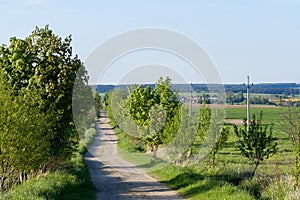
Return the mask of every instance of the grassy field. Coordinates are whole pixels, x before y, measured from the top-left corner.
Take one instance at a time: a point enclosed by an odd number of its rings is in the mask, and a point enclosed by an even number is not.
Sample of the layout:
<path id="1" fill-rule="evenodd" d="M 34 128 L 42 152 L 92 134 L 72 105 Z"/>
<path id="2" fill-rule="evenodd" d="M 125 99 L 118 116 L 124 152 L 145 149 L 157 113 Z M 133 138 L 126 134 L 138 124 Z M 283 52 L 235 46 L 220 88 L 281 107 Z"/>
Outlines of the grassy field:
<path id="1" fill-rule="evenodd" d="M 239 151 L 234 147 L 237 140 L 235 134 L 231 131 L 229 138 L 224 147 L 217 156 L 217 165 L 214 167 L 201 163 L 184 166 L 176 166 L 172 164 L 137 151 L 130 143 L 130 138 L 117 129 L 120 140 L 119 143 L 119 151 L 124 158 L 134 163 L 148 171 L 160 181 L 175 190 L 186 198 L 191 199 L 299 199 L 300 195 L 299 191 L 297 192 L 292 192 L 293 180 L 290 175 L 294 167 L 293 160 L 293 154 L 291 150 L 289 138 L 280 128 L 280 114 L 284 109 L 277 107 L 258 107 L 251 109 L 251 113 L 258 115 L 262 110 L 264 114 L 263 119 L 263 123 L 269 124 L 274 123 L 273 133 L 277 140 L 279 149 L 277 154 L 262 162 L 257 171 L 257 174 L 252 179 L 250 176 L 253 167 L 246 158 L 242 157 Z M 245 108 L 239 107 L 226 108 L 226 118 L 231 119 L 244 119 L 246 114 Z"/>
<path id="2" fill-rule="evenodd" d="M 266 123 L 272 123 L 272 122 L 276 124 L 280 121 L 280 116 L 282 112 L 286 111 L 286 108 L 282 108 L 278 106 L 273 106 L 259 107 L 257 106 L 250 109 L 251 116 L 251 118 L 254 113 L 258 117 L 261 111 L 263 112 L 263 122 Z M 227 119 L 245 119 L 246 117 L 246 108 L 236 107 L 237 108 L 233 107 L 229 108 L 225 108 L 226 116 Z"/>

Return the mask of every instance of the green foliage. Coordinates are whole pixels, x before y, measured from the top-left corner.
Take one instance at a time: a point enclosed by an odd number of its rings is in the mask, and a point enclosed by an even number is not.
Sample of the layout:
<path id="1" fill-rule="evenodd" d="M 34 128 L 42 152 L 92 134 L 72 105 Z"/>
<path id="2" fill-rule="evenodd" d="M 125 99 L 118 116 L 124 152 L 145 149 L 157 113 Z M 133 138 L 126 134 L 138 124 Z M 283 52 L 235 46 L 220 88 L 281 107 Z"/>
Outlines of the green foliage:
<path id="1" fill-rule="evenodd" d="M 157 83 L 153 91 L 151 89 L 149 85 L 145 88 L 142 86 L 136 86 L 129 92 L 130 94 L 128 102 L 128 106 L 130 116 L 133 120 L 138 125 L 137 129 L 139 133 L 139 137 L 145 142 L 148 147 L 148 152 L 153 152 L 155 153 L 159 145 L 169 143 L 174 137 L 178 130 L 179 126 L 178 120 L 181 120 L 175 116 L 180 114 L 180 103 L 175 92 L 171 88 L 171 79 L 167 77 L 164 81 L 161 77 Z"/>
<path id="2" fill-rule="evenodd" d="M 193 156 L 192 153 L 192 146 L 194 142 L 196 136 L 197 128 L 197 121 L 196 116 L 190 116 L 188 107 L 182 106 L 181 113 L 181 115 L 177 115 L 175 116 L 180 117 L 181 121 L 180 122 L 180 127 L 176 135 L 173 140 L 170 144 L 170 153 L 172 157 L 172 161 L 176 164 L 178 164 L 182 163 Z"/>
<path id="3" fill-rule="evenodd" d="M 184 197 L 190 199 L 285 199 L 299 199 L 299 187 L 295 188 L 295 180 L 290 177 L 294 154 L 290 144 L 288 135 L 282 132 L 278 124 L 280 120 L 280 113 L 287 110 L 286 108 L 272 107 L 252 108 L 252 113 L 259 114 L 259 110 L 264 110 L 264 122 L 274 122 L 273 131 L 274 137 L 276 136 L 278 144 L 278 152 L 259 166 L 259 174 L 252 178 L 253 165 L 248 160 L 248 158 L 244 157 L 235 146 L 238 141 L 238 137 L 234 134 L 229 134 L 228 139 L 223 148 L 217 155 L 217 159 L 216 166 L 212 168 L 207 168 L 207 166 L 200 162 L 193 164 L 193 162 L 184 162 L 184 167 L 181 165 L 174 165 L 167 162 L 162 165 L 162 160 L 150 157 L 142 152 L 128 153 L 122 151 L 122 155 L 126 154 L 124 158 L 149 171 L 159 180 L 174 189 Z M 226 108 L 227 112 L 226 117 L 241 119 L 246 115 L 246 109 L 241 107 L 237 108 Z M 135 144 L 128 140 L 126 144 L 121 137 L 119 143 L 123 143 L 121 148 L 134 144 L 130 149 L 134 148 Z M 230 131 L 233 130 L 233 126 L 229 125 Z M 178 139 L 178 148 L 181 148 L 180 143 Z M 193 152 L 197 147 L 193 146 Z M 178 130 L 178 135 L 182 132 Z M 189 116 L 187 112 L 185 116 Z"/>
<path id="4" fill-rule="evenodd" d="M 118 126 L 121 126 L 125 124 L 123 123 L 128 123 L 127 117 L 129 117 L 128 108 L 128 104 L 127 93 L 123 90 L 120 88 L 115 88 L 112 92 L 112 93 L 109 100 L 109 106 L 113 116 L 111 116 Z"/>
<path id="5" fill-rule="evenodd" d="M 297 185 L 293 176 L 291 175 L 282 175 L 278 177 L 273 177 L 269 179 L 268 186 L 262 193 L 262 199 L 280 200 L 284 199 L 289 200 L 295 200 L 300 199 L 300 189 Z"/>
<path id="6" fill-rule="evenodd" d="M 138 125 L 143 126 L 148 125 L 149 121 L 149 112 L 152 106 L 156 103 L 153 92 L 151 90 L 150 85 L 145 88 L 143 86 L 139 86 L 134 88 L 130 96 L 129 103 L 129 112 L 131 117 Z"/>
<path id="7" fill-rule="evenodd" d="M 300 183 L 300 113 L 300 109 L 296 108 L 288 107 L 288 109 L 281 112 L 282 119 L 281 123 L 283 131 L 287 133 L 289 137 L 290 141 L 292 145 L 292 149 L 295 155 L 295 169 L 296 167 L 295 174 L 296 180 L 299 185 Z"/>
<path id="8" fill-rule="evenodd" d="M 214 143 L 212 148 L 208 156 L 212 162 L 213 165 L 217 164 L 216 163 L 216 156 L 220 150 L 224 147 L 225 144 L 228 139 L 229 133 L 230 132 L 228 127 L 224 127 L 219 130 L 220 131 L 217 136 L 216 142 Z"/>
<path id="9" fill-rule="evenodd" d="M 94 91 L 95 108 L 96 116 L 99 117 L 100 117 L 100 112 L 102 108 L 101 96 L 100 95 L 98 92 Z"/>
<path id="10" fill-rule="evenodd" d="M 95 189 L 90 179 L 89 172 L 83 161 L 82 157 L 76 154 L 71 162 L 69 161 L 68 165 L 64 167 L 68 170 L 62 170 L 48 173 L 38 177 L 33 178 L 23 183 L 23 184 L 14 186 L 10 191 L 1 195 L 0 199 L 7 200 L 34 200 L 60 199 L 67 200 L 83 200 L 81 199 L 91 200 L 96 199 Z"/>
<path id="11" fill-rule="evenodd" d="M 268 126 L 264 126 L 261 124 L 262 118 L 262 111 L 260 117 L 257 121 L 254 114 L 253 116 L 253 120 L 251 120 L 250 124 L 249 131 L 247 131 L 247 125 L 245 122 L 244 129 L 240 129 L 236 126 L 234 126 L 234 130 L 236 134 L 238 137 L 238 143 L 237 147 L 240 151 L 242 155 L 250 159 L 250 160 L 255 166 L 253 173 L 253 177 L 260 162 L 272 155 L 276 153 L 278 149 L 277 146 L 277 142 L 275 142 L 275 138 L 272 135 L 272 127 L 268 130 Z"/>
<path id="12" fill-rule="evenodd" d="M 216 156 L 218 153 L 223 147 L 225 143 L 228 139 L 229 131 L 228 127 L 222 127 L 224 126 L 223 117 L 223 113 L 221 110 L 217 109 L 212 109 L 203 107 L 203 114 L 201 114 L 205 117 L 202 117 L 203 122 L 201 123 L 200 121 L 200 125 L 202 125 L 202 129 L 204 129 L 204 136 L 203 134 L 205 145 L 208 147 L 202 147 L 203 151 L 207 153 L 206 158 L 208 163 L 214 165 L 216 164 Z"/>
<path id="13" fill-rule="evenodd" d="M 86 130 L 84 138 L 86 138 L 80 141 L 80 143 L 77 152 L 73 152 L 71 159 L 67 160 L 63 163 L 60 164 L 59 169 L 45 173 L 27 180 L 21 184 L 15 185 L 7 191 L 3 193 L 0 193 L 0 199 L 7 200 L 17 200 L 22 199 L 26 200 L 39 199 L 62 199 L 71 200 L 75 199 L 79 200 L 84 199 L 91 199 L 91 200 L 96 198 L 95 189 L 90 176 L 89 171 L 83 160 L 83 156 L 86 152 L 86 149 L 93 140 L 96 133 L 95 127 L 91 126 Z M 33 152 L 35 153 L 39 155 L 38 152 Z"/>
<path id="14" fill-rule="evenodd" d="M 163 143 L 163 133 L 166 120 L 166 113 L 163 107 L 159 105 L 155 104 L 157 105 L 152 106 L 148 113 L 149 117 L 149 121 L 147 126 L 139 126 L 138 129 L 141 134 L 142 140 L 144 143 L 148 145 L 148 149 L 147 150 L 149 153 L 152 152 L 156 153 L 158 145 Z"/>
<path id="15" fill-rule="evenodd" d="M 174 138 L 178 131 L 179 127 L 180 117 L 177 117 L 177 115 L 180 115 L 181 105 L 178 99 L 178 93 L 170 87 L 172 86 L 171 80 L 168 76 L 164 81 L 162 77 L 161 77 L 156 84 L 156 87 L 154 88 L 154 92 L 157 104 L 161 105 L 165 112 L 166 112 L 166 116 L 164 128 L 163 133 L 162 131 L 163 138 L 162 140 L 164 144 L 168 144 Z"/>
<path id="16" fill-rule="evenodd" d="M 135 137 L 132 136 L 125 133 L 119 129 L 117 128 L 114 129 L 115 132 L 118 136 L 118 148 L 119 148 L 125 151 L 133 153 L 136 152 L 144 152 L 144 147 L 142 142 Z"/>
<path id="17" fill-rule="evenodd" d="M 245 98 L 242 92 L 240 92 L 236 93 L 236 94 L 230 91 L 226 93 L 226 103 L 231 103 L 229 104 L 238 103 L 243 103 L 245 99 Z"/>
<path id="18" fill-rule="evenodd" d="M 112 108 L 111 97 L 112 99 L 113 90 L 110 90 L 106 95 L 105 93 L 104 103 L 106 111 L 107 109 L 107 114 L 108 118 L 112 120 L 114 117 L 113 118 Z"/>
<path id="19" fill-rule="evenodd" d="M 82 65 L 77 56 L 72 57 L 71 37 L 70 36 L 63 39 L 56 35 L 47 26 L 44 28 L 36 28 L 29 36 L 24 39 L 11 38 L 9 46 L 2 45 L 0 48 L 0 65 L 4 72 L 4 76 L 6 80 L 13 88 L 16 94 L 22 89 L 37 89 L 41 98 L 37 105 L 44 113 L 51 112 L 47 119 L 48 125 L 51 127 L 47 130 L 50 141 L 51 154 L 55 157 L 65 158 L 65 156 L 69 155 L 78 141 L 76 132 L 72 117 L 72 97 L 73 85 L 76 78 L 76 74 Z M 83 82 L 86 82 L 87 77 L 84 75 L 78 78 Z"/>
<path id="20" fill-rule="evenodd" d="M 256 199 L 248 193 L 224 178 L 229 176 L 224 171 L 218 172 L 219 171 L 209 172 L 206 167 L 199 166 L 195 167 L 190 166 L 186 167 L 172 165 L 161 160 L 156 158 L 150 157 L 146 154 L 142 153 L 129 153 L 125 151 L 127 146 L 131 144 L 129 142 L 126 146 L 126 139 L 128 143 L 129 141 L 125 138 L 121 137 L 119 142 L 118 147 L 122 148 L 121 154 L 124 158 L 150 172 L 160 181 L 176 191 L 185 198 L 190 199 Z M 240 178 L 239 174 L 235 175 Z"/>
<path id="21" fill-rule="evenodd" d="M 49 146 L 50 142 L 46 132 L 49 127 L 47 123 L 47 118 L 45 114 L 41 112 L 39 108 L 35 106 L 40 100 L 38 95 L 38 91 L 31 91 L 23 89 L 19 91 L 17 95 L 13 95 L 14 92 L 11 86 L 4 82 L 2 77 L 1 68 L 0 71 L 0 150 L 0 191 L 7 188 L 17 180 L 17 182 L 21 182 L 26 178 L 27 174 L 38 171 L 40 169 L 46 164 L 49 158 L 50 151 Z"/>
<path id="22" fill-rule="evenodd" d="M 171 79 L 167 78 L 164 81 L 161 77 L 158 81 L 154 90 L 151 90 L 150 86 L 146 87 L 133 85 L 135 86 L 129 88 L 127 93 L 121 89 L 117 88 L 105 95 L 104 101 L 108 116 L 111 120 L 112 127 L 118 127 L 132 137 L 144 142 L 147 147 L 147 153 L 155 153 L 159 145 L 168 143 L 173 139 L 179 128 L 180 124 L 180 103 L 177 97 L 176 92 L 171 89 Z"/>
<path id="23" fill-rule="evenodd" d="M 203 101 L 202 106 L 199 110 L 199 123 L 197 131 L 197 135 L 195 139 L 195 143 L 202 144 L 206 136 L 210 126 L 211 114 L 211 110 L 208 106 L 207 108 L 205 101 Z"/>
<path id="24" fill-rule="evenodd" d="M 79 135 L 80 139 L 84 139 L 84 137 L 86 130 L 90 128 L 91 123 L 94 123 L 95 117 L 97 116 L 95 112 L 100 110 L 96 110 L 99 99 L 97 99 L 97 92 L 93 91 L 92 91 L 91 87 L 88 86 L 87 81 L 83 77 L 87 77 L 87 73 L 84 67 L 80 67 L 80 68 L 77 74 L 75 82 L 73 86 L 72 103 L 72 108 L 73 120 L 75 124 L 78 135 Z"/>
<path id="25" fill-rule="evenodd" d="M 86 96 L 92 96 L 91 90 L 87 85 L 88 78 L 86 70 L 77 56 L 72 57 L 71 36 L 63 39 L 56 35 L 47 26 L 44 28 L 36 28 L 29 36 L 24 39 L 11 38 L 8 46 L 4 45 L 0 46 L 0 152 L 0 190 L 6 189 L 16 183 L 21 183 L 29 177 L 33 177 L 39 172 L 56 168 L 52 163 L 59 163 L 56 161 L 64 161 L 72 156 L 76 148 L 79 141 L 73 119 L 72 108 L 72 96 L 79 98 L 82 104 L 73 104 L 77 109 L 73 110 L 77 116 L 83 134 L 91 122 L 91 109 L 94 103 Z M 74 96 L 73 95 L 73 88 L 76 84 L 77 89 Z M 84 118 L 82 113 L 88 113 L 88 118 Z"/>

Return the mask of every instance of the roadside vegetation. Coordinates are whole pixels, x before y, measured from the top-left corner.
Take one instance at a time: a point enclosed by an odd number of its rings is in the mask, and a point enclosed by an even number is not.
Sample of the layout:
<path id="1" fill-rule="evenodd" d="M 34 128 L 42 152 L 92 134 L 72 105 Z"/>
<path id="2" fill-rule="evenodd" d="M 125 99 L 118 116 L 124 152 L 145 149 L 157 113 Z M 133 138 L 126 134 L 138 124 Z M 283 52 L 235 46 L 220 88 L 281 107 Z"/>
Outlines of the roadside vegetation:
<path id="1" fill-rule="evenodd" d="M 89 173 L 83 161 L 83 156 L 86 146 L 96 132 L 92 123 L 96 117 L 88 114 L 101 104 L 90 103 L 94 98 L 101 102 L 100 96 L 92 92 L 88 85 L 87 73 L 82 63 L 78 57 L 72 55 L 71 37 L 62 38 L 54 34 L 46 25 L 44 28 L 36 28 L 25 40 L 12 37 L 9 45 L 0 45 L 0 158 L 0 199 L 94 199 L 95 195 L 93 186 L 90 180 Z M 80 99 L 83 103 L 78 105 L 74 104 L 74 99 Z M 73 92 L 73 86 L 77 86 L 77 90 Z M 81 123 L 74 124 L 80 119 Z"/>
<path id="2" fill-rule="evenodd" d="M 153 152 L 149 151 L 147 144 L 142 137 L 151 137 L 155 135 L 153 130 L 146 134 L 142 130 L 149 128 L 149 124 L 141 124 L 137 125 L 131 117 L 129 110 L 127 106 L 137 85 L 127 91 L 117 89 L 107 94 L 105 98 L 106 106 L 112 124 L 119 137 L 119 153 L 126 159 L 149 172 L 160 181 L 189 199 L 299 199 L 300 195 L 299 186 L 299 168 L 297 143 L 299 135 L 299 126 L 297 126 L 299 120 L 298 109 L 292 111 L 286 107 L 258 107 L 251 110 L 253 117 L 248 132 L 246 125 L 224 123 L 222 119 L 234 119 L 243 121 L 246 114 L 245 108 L 239 107 L 230 107 L 218 110 L 203 104 L 200 108 L 194 109 L 190 112 L 184 105 L 180 104 L 180 112 L 173 116 L 172 124 L 178 129 L 176 134 L 165 132 L 170 140 L 161 142 L 157 148 L 152 148 Z M 147 111 L 139 110 L 144 115 L 134 114 L 138 116 L 142 116 L 147 120 L 151 121 L 151 107 Z M 136 99 L 136 107 L 141 106 L 142 109 L 146 98 L 141 94 L 142 98 Z M 166 114 L 158 108 L 156 115 L 164 119 Z M 163 126 L 158 124 L 157 130 L 163 130 Z M 283 129 L 282 122 L 288 127 Z M 177 92 L 169 90 L 169 94 Z M 285 115 L 289 120 L 284 119 Z"/>

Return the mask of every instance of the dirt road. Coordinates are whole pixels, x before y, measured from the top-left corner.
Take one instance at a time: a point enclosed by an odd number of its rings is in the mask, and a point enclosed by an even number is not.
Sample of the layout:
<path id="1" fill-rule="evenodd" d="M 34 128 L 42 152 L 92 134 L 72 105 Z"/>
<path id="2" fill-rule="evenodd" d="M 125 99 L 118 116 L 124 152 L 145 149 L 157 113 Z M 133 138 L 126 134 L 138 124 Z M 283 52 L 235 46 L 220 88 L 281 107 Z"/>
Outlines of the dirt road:
<path id="1" fill-rule="evenodd" d="M 89 152 L 86 154 L 85 159 L 90 171 L 92 179 L 97 191 L 97 200 L 118 200 L 145 199 L 171 199 L 169 200 L 182 199 L 176 193 L 160 183 L 132 164 L 120 158 L 117 152 L 117 137 L 109 124 L 105 113 L 103 113 L 97 128 L 98 132 L 94 142 L 89 149 Z"/>

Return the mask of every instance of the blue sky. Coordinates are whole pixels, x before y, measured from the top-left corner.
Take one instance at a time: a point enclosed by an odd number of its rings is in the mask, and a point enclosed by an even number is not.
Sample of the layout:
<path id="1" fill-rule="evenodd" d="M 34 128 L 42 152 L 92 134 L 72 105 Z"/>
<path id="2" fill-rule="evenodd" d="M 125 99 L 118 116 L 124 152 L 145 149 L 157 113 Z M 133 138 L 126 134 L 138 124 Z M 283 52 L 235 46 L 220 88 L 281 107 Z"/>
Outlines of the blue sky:
<path id="1" fill-rule="evenodd" d="M 18 0 L 0 0 L 1 11 L 0 16 L 0 43 L 8 44 L 9 38 L 14 36 L 23 38 L 32 32 L 35 26 L 42 26 L 49 24 L 56 34 L 63 36 L 72 34 L 74 51 L 84 61 L 93 50 L 104 41 L 120 33 L 134 29 L 148 27 L 158 27 L 173 30 L 186 35 L 201 45 L 207 52 L 215 64 L 222 78 L 225 83 L 242 83 L 246 81 L 246 76 L 250 75 L 251 81 L 255 83 L 262 82 L 300 82 L 300 75 L 299 71 L 300 63 L 300 1 L 294 0 L 255 0 L 251 1 L 229 0 L 197 0 L 180 1 L 176 0 L 154 0 L 98 1 Z M 108 76 L 107 82 L 114 82 Z M 195 81 L 191 75 L 191 81 Z"/>

